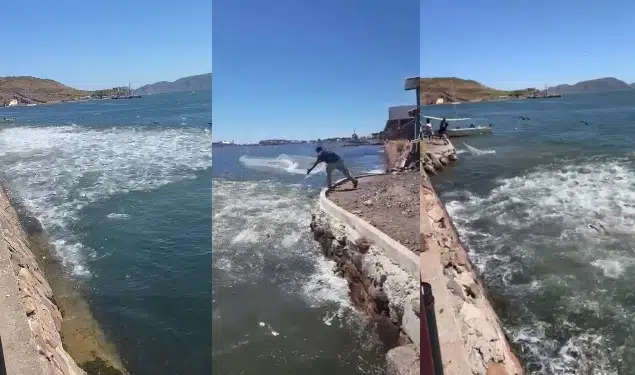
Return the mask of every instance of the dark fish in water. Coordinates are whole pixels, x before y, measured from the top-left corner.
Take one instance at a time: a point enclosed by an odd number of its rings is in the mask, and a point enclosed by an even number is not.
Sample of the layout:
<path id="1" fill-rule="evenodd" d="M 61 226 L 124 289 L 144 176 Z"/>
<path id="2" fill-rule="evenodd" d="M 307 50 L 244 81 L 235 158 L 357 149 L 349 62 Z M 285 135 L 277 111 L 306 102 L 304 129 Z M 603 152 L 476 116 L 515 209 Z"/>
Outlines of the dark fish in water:
<path id="1" fill-rule="evenodd" d="M 529 117 L 521 116 L 517 117 L 522 120 L 531 120 Z"/>
<path id="2" fill-rule="evenodd" d="M 589 224 L 589 227 L 595 230 L 599 233 L 605 234 L 608 235 L 609 233 L 607 229 L 600 223 L 596 224 Z"/>
<path id="3" fill-rule="evenodd" d="M 580 122 L 588 126 L 589 125 L 588 122 L 581 120 Z"/>

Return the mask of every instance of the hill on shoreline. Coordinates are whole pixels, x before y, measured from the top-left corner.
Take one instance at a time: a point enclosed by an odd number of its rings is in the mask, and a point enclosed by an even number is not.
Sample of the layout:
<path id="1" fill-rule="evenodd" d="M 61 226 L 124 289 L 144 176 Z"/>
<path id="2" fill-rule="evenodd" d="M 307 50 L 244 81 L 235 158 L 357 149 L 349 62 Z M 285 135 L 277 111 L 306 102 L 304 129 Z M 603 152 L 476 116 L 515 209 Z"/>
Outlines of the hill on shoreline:
<path id="1" fill-rule="evenodd" d="M 488 87 L 476 81 L 463 79 L 455 77 L 437 77 L 433 78 L 420 78 L 421 96 L 421 101 L 422 105 L 427 105 L 434 104 L 440 99 L 447 103 L 450 102 L 461 102 L 487 100 L 491 100 L 501 96 L 514 96 L 529 95 L 540 91 L 533 88 L 512 91 L 500 90 Z"/>
<path id="2" fill-rule="evenodd" d="M 572 85 L 566 84 L 558 85 L 553 87 L 549 87 L 549 92 L 555 94 L 570 94 L 593 93 L 599 93 L 619 91 L 629 91 L 635 89 L 635 83 L 629 84 L 623 81 L 613 77 L 604 77 L 606 78 L 601 78 L 583 81 L 577 83 Z"/>
<path id="3" fill-rule="evenodd" d="M 206 73 L 206 74 L 184 77 L 171 82 L 163 81 L 142 86 L 133 91 L 138 95 L 148 95 L 164 93 L 188 91 L 205 90 L 210 90 L 212 87 L 212 73 Z"/>
<path id="4" fill-rule="evenodd" d="M 36 104 L 76 100 L 86 96 L 90 95 L 90 91 L 79 90 L 62 84 L 56 81 L 49 79 L 45 79 L 28 76 L 10 76 L 6 77 L 0 77 L 0 105 L 6 105 L 13 99 L 17 100 L 19 104 Z"/>

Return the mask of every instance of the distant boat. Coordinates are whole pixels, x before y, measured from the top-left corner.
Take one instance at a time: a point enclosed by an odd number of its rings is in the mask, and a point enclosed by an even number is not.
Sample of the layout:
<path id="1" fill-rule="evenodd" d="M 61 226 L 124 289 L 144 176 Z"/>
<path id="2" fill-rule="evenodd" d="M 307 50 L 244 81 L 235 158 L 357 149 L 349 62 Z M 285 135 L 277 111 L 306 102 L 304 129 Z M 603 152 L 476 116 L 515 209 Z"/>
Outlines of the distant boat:
<path id="1" fill-rule="evenodd" d="M 461 127 L 458 125 L 454 128 L 447 128 L 447 136 L 451 138 L 457 137 L 461 137 L 483 135 L 489 135 L 493 134 L 493 128 L 490 126 L 476 126 L 472 124 L 465 127 Z M 446 121 L 450 124 L 455 122 L 460 123 L 468 123 L 472 120 L 469 118 L 446 118 Z M 443 120 L 442 118 L 427 116 L 422 116 L 422 118 L 439 121 Z"/>
<path id="2" fill-rule="evenodd" d="M 493 130 L 491 127 L 477 126 L 478 127 L 473 127 L 453 129 L 447 129 L 448 137 L 452 138 L 457 137 L 473 136 L 480 135 L 489 135 L 493 134 Z"/>
<path id="3" fill-rule="evenodd" d="M 130 82 L 128 87 L 128 91 L 127 95 L 123 98 L 128 99 L 137 98 L 141 98 L 141 95 L 133 95 L 130 84 Z"/>
<path id="4" fill-rule="evenodd" d="M 0 122 L 5 123 L 14 123 L 16 122 L 16 118 L 14 117 L 3 117 L 1 121 Z"/>

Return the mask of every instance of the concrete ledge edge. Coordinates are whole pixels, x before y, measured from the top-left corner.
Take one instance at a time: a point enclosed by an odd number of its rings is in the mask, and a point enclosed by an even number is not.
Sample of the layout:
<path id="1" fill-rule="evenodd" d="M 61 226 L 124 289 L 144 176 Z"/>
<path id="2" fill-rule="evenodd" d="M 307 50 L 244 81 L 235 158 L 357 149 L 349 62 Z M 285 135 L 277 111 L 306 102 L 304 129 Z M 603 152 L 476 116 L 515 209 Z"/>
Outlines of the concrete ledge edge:
<path id="1" fill-rule="evenodd" d="M 320 192 L 319 202 L 320 208 L 326 213 L 334 217 L 343 223 L 351 227 L 358 232 L 360 236 L 364 237 L 372 243 L 377 245 L 385 251 L 387 257 L 398 265 L 412 276 L 416 280 L 420 280 L 420 258 L 416 254 L 369 223 L 357 216 L 340 207 L 328 198 L 326 194 L 329 189 L 325 188 Z M 385 174 L 367 174 L 356 176 L 357 179 L 381 175 L 386 175 Z M 340 185 L 347 179 L 341 179 L 334 184 L 334 188 Z"/>

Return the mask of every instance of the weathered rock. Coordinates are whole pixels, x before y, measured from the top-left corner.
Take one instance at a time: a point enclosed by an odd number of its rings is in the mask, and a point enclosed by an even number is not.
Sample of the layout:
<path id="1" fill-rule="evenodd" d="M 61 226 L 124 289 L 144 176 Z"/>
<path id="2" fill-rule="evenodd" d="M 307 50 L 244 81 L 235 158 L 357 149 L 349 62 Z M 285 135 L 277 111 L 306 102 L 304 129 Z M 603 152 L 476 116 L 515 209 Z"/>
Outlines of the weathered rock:
<path id="1" fill-rule="evenodd" d="M 458 155 L 454 153 L 452 153 L 448 155 L 448 159 L 453 162 L 457 161 L 458 159 Z"/>
<path id="2" fill-rule="evenodd" d="M 443 156 L 439 158 L 440 163 L 444 165 L 444 166 L 449 164 L 449 162 L 447 158 Z"/>
<path id="3" fill-rule="evenodd" d="M 425 164 L 424 167 L 425 172 L 432 175 L 436 175 L 436 171 L 432 164 Z"/>
<path id="4" fill-rule="evenodd" d="M 355 245 L 360 253 L 365 254 L 369 249 L 371 245 L 371 243 L 365 238 L 359 238 L 355 243 Z"/>
<path id="5" fill-rule="evenodd" d="M 439 158 L 436 154 L 429 152 L 427 153 L 430 158 L 432 162 L 432 164 L 435 169 L 435 170 L 440 171 L 444 169 L 444 167 L 442 163 L 440 162 Z"/>
<path id="6" fill-rule="evenodd" d="M 493 362 L 488 365 L 486 375 L 510 375 L 502 364 Z"/>
<path id="7" fill-rule="evenodd" d="M 462 285 L 454 279 L 449 279 L 446 284 L 448 288 L 452 293 L 453 294 L 458 297 L 465 301 L 467 298 L 466 294 Z"/>
<path id="8" fill-rule="evenodd" d="M 403 315 L 402 324 L 403 329 L 408 335 L 416 346 L 418 348 L 420 348 L 420 337 L 421 327 L 420 320 L 415 313 L 412 308 L 406 308 Z"/>
<path id="9" fill-rule="evenodd" d="M 420 375 L 420 369 L 419 356 L 416 350 L 413 346 L 399 346 L 387 352 L 387 362 L 386 375 Z"/>
<path id="10" fill-rule="evenodd" d="M 386 258 L 382 259 L 381 249 L 374 247 L 364 238 L 357 235 L 350 235 L 355 240 L 347 238 L 347 243 L 343 246 L 340 240 L 330 257 L 337 263 L 337 273 L 346 279 L 349 289 L 349 294 L 353 304 L 369 316 L 375 327 L 378 337 L 388 349 L 405 345 L 409 348 L 415 345 L 413 338 L 419 331 L 415 311 L 413 294 L 418 296 L 418 283 L 405 271 Z M 314 233 L 321 228 L 324 233 L 321 238 L 329 237 L 340 238 L 340 232 L 350 233 L 349 228 L 338 226 L 335 222 L 317 216 L 312 226 Z M 334 248 L 334 242 L 319 240 L 320 247 Z"/>

